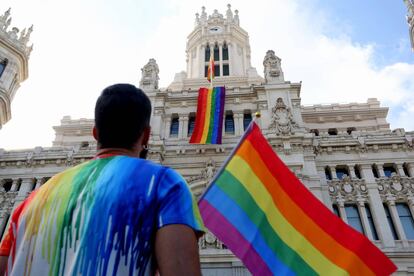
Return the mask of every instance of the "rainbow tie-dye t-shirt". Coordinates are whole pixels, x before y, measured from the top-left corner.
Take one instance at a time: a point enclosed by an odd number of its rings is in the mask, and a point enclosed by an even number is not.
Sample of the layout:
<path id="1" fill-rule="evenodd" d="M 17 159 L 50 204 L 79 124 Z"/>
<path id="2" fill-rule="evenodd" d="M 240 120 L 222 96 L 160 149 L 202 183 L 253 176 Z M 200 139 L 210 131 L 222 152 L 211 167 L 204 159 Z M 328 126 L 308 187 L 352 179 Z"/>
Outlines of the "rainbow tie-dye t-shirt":
<path id="1" fill-rule="evenodd" d="M 170 224 L 185 224 L 197 231 L 205 231 L 198 208 L 184 179 L 171 169 L 141 159 L 124 156 L 113 156 L 89 161 L 56 175 L 29 196 L 13 213 L 10 228 L 0 247 L 0 254 L 9 256 L 8 275 L 151 275 L 154 271 L 154 264 L 152 260 L 154 249 L 154 240 L 157 229 Z"/>

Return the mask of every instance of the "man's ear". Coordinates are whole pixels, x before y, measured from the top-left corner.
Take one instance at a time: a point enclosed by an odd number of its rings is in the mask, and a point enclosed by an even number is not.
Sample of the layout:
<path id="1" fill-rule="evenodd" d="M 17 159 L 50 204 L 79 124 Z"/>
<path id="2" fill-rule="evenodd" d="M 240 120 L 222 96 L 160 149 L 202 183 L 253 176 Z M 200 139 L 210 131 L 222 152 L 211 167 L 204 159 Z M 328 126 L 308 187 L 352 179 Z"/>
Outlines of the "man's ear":
<path id="1" fill-rule="evenodd" d="M 145 127 L 143 131 L 143 136 L 142 145 L 148 145 L 149 140 L 150 136 L 151 129 L 148 125 L 148 127 Z"/>
<path id="2" fill-rule="evenodd" d="M 93 128 L 93 129 L 92 133 L 94 138 L 95 138 L 96 141 L 98 141 L 98 131 L 95 125 Z"/>

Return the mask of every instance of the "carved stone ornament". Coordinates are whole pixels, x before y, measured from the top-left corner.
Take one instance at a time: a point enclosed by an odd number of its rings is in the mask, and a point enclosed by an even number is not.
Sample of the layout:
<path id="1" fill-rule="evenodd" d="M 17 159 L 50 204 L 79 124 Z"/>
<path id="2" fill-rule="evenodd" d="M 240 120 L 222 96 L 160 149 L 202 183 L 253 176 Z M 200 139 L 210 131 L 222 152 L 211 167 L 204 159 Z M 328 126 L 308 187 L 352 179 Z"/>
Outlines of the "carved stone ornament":
<path id="1" fill-rule="evenodd" d="M 199 241 L 199 245 L 200 249 L 206 249 L 210 248 L 217 249 L 225 249 L 225 248 L 221 242 L 210 232 L 208 231 Z"/>
<path id="2" fill-rule="evenodd" d="M 283 70 L 282 72 L 281 63 L 281 59 L 275 55 L 274 51 L 272 50 L 267 51 L 267 52 L 263 62 L 264 70 L 264 74 L 266 83 L 273 83 L 277 82 L 284 81 Z"/>
<path id="3" fill-rule="evenodd" d="M 206 180 L 210 181 L 214 176 L 216 170 L 215 168 L 215 164 L 214 160 L 210 159 L 209 159 L 206 164 L 206 166 L 202 173 L 203 178 Z"/>
<path id="4" fill-rule="evenodd" d="M 151 58 L 145 66 L 141 69 L 142 73 L 142 75 L 140 83 L 140 88 L 145 89 L 158 89 L 159 72 L 159 68 L 157 64 L 155 59 Z"/>
<path id="5" fill-rule="evenodd" d="M 286 106 L 282 98 L 278 98 L 275 107 L 272 108 L 272 116 L 271 123 L 269 127 L 270 130 L 274 132 L 278 135 L 287 135 L 294 134 L 294 129 L 298 128 L 298 126 L 294 119 L 289 107 Z"/>
<path id="6" fill-rule="evenodd" d="M 383 200 L 407 200 L 409 196 L 414 194 L 414 179 L 406 177 L 402 177 L 393 173 L 391 177 L 383 177 L 376 180 L 378 187 L 379 192 Z"/>
<path id="7" fill-rule="evenodd" d="M 29 152 L 27 156 L 26 157 L 26 166 L 28 167 L 32 166 L 33 162 L 33 158 L 34 154 L 33 152 Z"/>
<path id="8" fill-rule="evenodd" d="M 348 176 L 345 176 L 341 179 L 337 179 L 329 180 L 328 183 L 329 188 L 328 188 L 332 201 L 339 204 L 343 204 L 346 202 L 366 202 L 368 199 L 368 192 L 365 181 L 361 179 L 352 179 Z"/>

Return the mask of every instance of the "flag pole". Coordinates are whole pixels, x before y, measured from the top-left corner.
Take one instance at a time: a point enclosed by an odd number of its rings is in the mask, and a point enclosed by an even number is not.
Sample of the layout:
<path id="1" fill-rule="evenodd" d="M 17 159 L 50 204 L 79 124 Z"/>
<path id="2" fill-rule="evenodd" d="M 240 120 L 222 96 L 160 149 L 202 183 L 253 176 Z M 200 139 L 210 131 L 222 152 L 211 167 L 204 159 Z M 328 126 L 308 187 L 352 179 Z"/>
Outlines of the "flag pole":
<path id="1" fill-rule="evenodd" d="M 214 56 L 213 54 L 214 50 L 210 52 L 210 65 L 211 69 L 210 70 L 210 87 L 211 91 L 213 89 L 213 85 L 214 71 Z"/>

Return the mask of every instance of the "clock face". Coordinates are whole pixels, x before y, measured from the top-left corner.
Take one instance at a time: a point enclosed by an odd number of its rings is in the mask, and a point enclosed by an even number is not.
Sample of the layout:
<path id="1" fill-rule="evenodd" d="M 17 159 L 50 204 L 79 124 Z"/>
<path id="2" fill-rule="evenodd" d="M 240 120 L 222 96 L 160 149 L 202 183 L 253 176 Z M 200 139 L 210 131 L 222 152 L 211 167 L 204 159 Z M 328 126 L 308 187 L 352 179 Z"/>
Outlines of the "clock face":
<path id="1" fill-rule="evenodd" d="M 210 33 L 220 33 L 222 31 L 221 27 L 215 26 L 216 27 L 212 27 L 209 29 Z"/>

